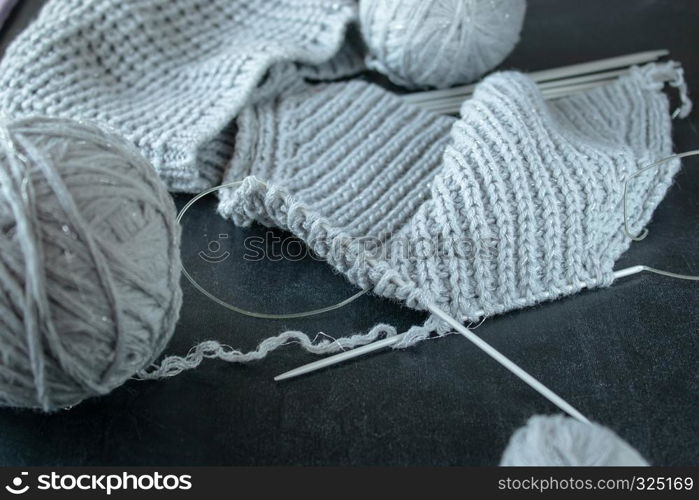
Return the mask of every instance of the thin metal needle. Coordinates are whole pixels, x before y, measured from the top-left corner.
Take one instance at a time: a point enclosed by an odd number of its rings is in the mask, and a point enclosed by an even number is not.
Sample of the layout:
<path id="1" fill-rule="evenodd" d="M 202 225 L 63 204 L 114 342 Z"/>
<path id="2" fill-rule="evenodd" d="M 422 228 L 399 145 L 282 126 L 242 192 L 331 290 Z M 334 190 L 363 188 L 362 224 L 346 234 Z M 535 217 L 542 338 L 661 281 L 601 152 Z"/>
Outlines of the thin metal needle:
<path id="1" fill-rule="evenodd" d="M 629 68 L 567 78 L 551 81 L 541 82 L 537 83 L 537 87 L 543 91 L 563 93 L 567 91 L 576 89 L 578 85 L 587 84 L 596 84 L 600 85 L 609 83 L 614 81 L 619 77 L 630 73 L 630 68 Z M 474 88 L 467 92 L 450 97 L 425 101 L 416 102 L 416 104 L 427 109 L 449 105 L 458 107 L 468 98 L 472 96 L 475 85 Z"/>
<path id="2" fill-rule="evenodd" d="M 274 377 L 275 382 L 296 377 L 301 375 L 319 370 L 323 368 L 343 362 L 390 346 L 400 341 L 404 334 L 396 335 L 362 346 L 331 356 L 319 360 L 296 368 Z"/>
<path id="3" fill-rule="evenodd" d="M 398 342 L 404 337 L 405 333 L 397 335 L 346 351 L 301 366 L 274 377 L 274 381 L 279 381 L 292 378 L 319 370 L 381 349 L 389 347 Z M 648 268 L 642 265 L 638 265 L 616 271 L 614 275 L 615 280 L 647 270 Z"/>
<path id="4" fill-rule="evenodd" d="M 577 64 L 528 73 L 528 76 L 536 82 L 543 82 L 583 75 L 592 73 L 621 68 L 627 68 L 634 65 L 648 63 L 670 54 L 667 49 L 642 52 Z M 471 84 L 447 89 L 425 91 L 406 94 L 402 97 L 407 101 L 414 103 L 430 101 L 472 92 L 476 84 Z"/>
<path id="5" fill-rule="evenodd" d="M 588 419 L 571 405 L 524 370 L 446 313 L 433 305 L 427 306 L 431 312 L 446 322 L 491 357 L 547 399 L 574 418 L 585 423 L 589 423 Z M 397 335 L 352 350 L 344 353 L 311 363 L 287 372 L 274 378 L 275 382 L 307 373 L 380 349 L 391 346 L 400 340 L 403 335 Z"/>
<path id="6" fill-rule="evenodd" d="M 465 327 L 456 320 L 434 305 L 430 305 L 429 308 L 431 312 L 446 322 L 482 350 L 554 404 L 573 417 L 587 423 L 587 419 L 568 403 L 490 345 Z M 398 342 L 404 337 L 405 333 L 378 341 L 313 362 L 291 370 L 275 377 L 274 381 L 279 381 L 292 378 L 319 370 L 390 346 Z M 637 265 L 614 272 L 615 280 L 645 271 L 650 269 L 643 265 Z"/>
<path id="7" fill-rule="evenodd" d="M 589 420 L 576 409 L 562 398 L 548 388 L 527 372 L 464 326 L 442 310 L 431 304 L 429 308 L 431 312 L 446 322 L 479 348 L 511 372 L 544 397 L 574 418 L 584 423 L 590 423 Z"/>

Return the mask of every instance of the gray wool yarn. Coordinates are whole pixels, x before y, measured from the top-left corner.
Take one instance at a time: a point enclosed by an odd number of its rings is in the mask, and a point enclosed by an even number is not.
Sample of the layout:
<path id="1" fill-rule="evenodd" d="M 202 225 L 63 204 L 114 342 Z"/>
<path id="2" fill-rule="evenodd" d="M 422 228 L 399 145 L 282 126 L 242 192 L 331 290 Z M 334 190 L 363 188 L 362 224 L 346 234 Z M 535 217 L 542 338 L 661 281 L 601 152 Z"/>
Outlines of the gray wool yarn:
<path id="1" fill-rule="evenodd" d="M 644 166 L 672 154 L 671 108 L 663 89 L 665 80 L 680 91 L 679 118 L 691 111 L 681 68 L 669 62 L 638 67 L 606 86 L 554 101 L 545 101 L 538 86 L 526 75 L 510 72 L 491 75 L 478 85 L 472 99 L 463 103 L 460 118 L 442 116 L 423 110 L 378 86 L 359 80 L 317 85 L 246 108 L 237 119 L 236 146 L 224 182 L 243 181 L 240 185 L 220 190 L 219 213 L 242 227 L 255 222 L 288 230 L 355 285 L 422 311 L 432 304 L 462 320 L 476 322 L 488 317 L 613 283 L 615 262 L 632 241 L 624 231 L 623 181 Z M 169 356 L 143 378 L 170 376 L 195 367 L 208 357 L 241 363 L 262 358 L 274 349 L 293 341 L 314 353 L 329 353 L 361 345 L 397 332 L 392 326 L 380 324 L 363 334 L 314 342 L 302 332 L 288 331 L 262 341 L 254 352 L 244 353 L 213 340 L 200 343 L 184 357 Z M 647 171 L 630 185 L 628 195 L 628 220 L 632 233 L 646 226 L 681 165 L 676 159 L 664 168 Z M 433 315 L 422 325 L 413 326 L 394 348 L 402 348 L 453 330 Z"/>
<path id="2" fill-rule="evenodd" d="M 442 88 L 475 80 L 499 64 L 512 50 L 518 41 L 526 8 L 526 0 L 360 0 L 360 28 L 368 49 L 367 66 L 388 76 L 394 83 L 411 88 L 435 87 Z"/>
<path id="3" fill-rule="evenodd" d="M 160 353 L 172 335 L 181 303 L 179 245 L 179 234 L 174 203 L 152 167 L 131 145 L 90 125 L 68 120 L 33 117 L 0 123 L 0 406 L 39 408 L 48 411 L 69 407 L 89 397 L 107 393 L 149 364 Z"/>
<path id="4" fill-rule="evenodd" d="M 356 19 L 356 0 L 48 0 L 36 19 L 10 45 L 0 61 L 0 108 L 17 116 L 45 115 L 104 124 L 135 144 L 171 190 L 196 193 L 218 184 L 233 147 L 233 122 L 242 108 L 286 91 L 304 78 L 333 79 L 363 70 L 360 54 L 344 42 L 346 27 Z"/>
<path id="5" fill-rule="evenodd" d="M 517 430 L 512 437 L 503 455 L 500 465 L 505 466 L 649 466 L 648 462 L 637 451 L 608 428 L 594 423 L 584 423 L 562 415 L 548 416 L 537 415 L 531 418 L 525 426 Z"/>
<path id="6" fill-rule="evenodd" d="M 235 189 L 221 191 L 219 212 L 242 227 L 254 221 L 288 230 L 311 246 L 313 251 L 359 287 L 423 311 L 429 302 L 455 316 L 472 321 L 612 283 L 615 262 L 632 241 L 624 232 L 623 194 L 625 179 L 645 165 L 672 154 L 671 111 L 662 81 L 682 82 L 681 70 L 666 62 L 637 68 L 602 88 L 550 102 L 544 100 L 536 84 L 526 75 L 509 71 L 488 76 L 477 87 L 472 98 L 463 104 L 459 119 L 423 111 L 380 87 L 359 80 L 319 86 L 246 109 L 237 120 L 236 150 L 224 180 L 246 180 Z M 635 232 L 647 224 L 681 164 L 677 159 L 665 168 L 647 171 L 628 187 L 629 225 Z M 381 246 L 381 251 L 367 250 L 368 239 Z"/>

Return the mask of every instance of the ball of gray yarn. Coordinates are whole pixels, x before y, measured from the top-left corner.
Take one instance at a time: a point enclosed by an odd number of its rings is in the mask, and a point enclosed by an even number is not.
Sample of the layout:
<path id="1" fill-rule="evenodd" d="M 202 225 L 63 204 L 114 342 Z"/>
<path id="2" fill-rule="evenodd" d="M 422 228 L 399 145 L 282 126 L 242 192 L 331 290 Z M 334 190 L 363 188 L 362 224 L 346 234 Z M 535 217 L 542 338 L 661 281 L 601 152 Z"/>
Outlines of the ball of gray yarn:
<path id="1" fill-rule="evenodd" d="M 0 405 L 37 408 L 48 411 L 69 407 L 89 397 L 108 393 L 152 362 L 171 338 L 181 305 L 179 246 L 179 233 L 173 201 L 150 165 L 132 146 L 96 128 L 73 121 L 43 118 L 0 121 Z"/>
<path id="2" fill-rule="evenodd" d="M 595 423 L 587 424 L 562 415 L 548 416 L 539 415 L 531 418 L 525 426 L 517 430 L 511 438 L 501 460 L 501 466 L 645 466 L 649 465 L 639 452 L 607 428 Z"/>
<path id="3" fill-rule="evenodd" d="M 410 88 L 421 88 L 430 87 L 443 88 L 476 80 L 504 60 L 518 42 L 526 8 L 526 0 L 360 0 L 359 9 L 360 28 L 368 51 L 367 66 L 386 75 L 395 83 Z"/>

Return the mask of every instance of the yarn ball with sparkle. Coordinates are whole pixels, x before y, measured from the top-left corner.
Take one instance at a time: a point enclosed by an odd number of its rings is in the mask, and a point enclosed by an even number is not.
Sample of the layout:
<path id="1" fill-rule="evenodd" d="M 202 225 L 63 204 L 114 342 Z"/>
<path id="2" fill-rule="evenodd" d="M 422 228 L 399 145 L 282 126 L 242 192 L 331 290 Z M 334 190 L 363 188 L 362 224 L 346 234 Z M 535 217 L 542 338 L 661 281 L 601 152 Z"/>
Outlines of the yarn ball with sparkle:
<path id="1" fill-rule="evenodd" d="M 87 398 L 108 393 L 155 360 L 172 336 L 181 305 L 179 241 L 180 237 L 173 200 L 149 163 L 130 144 L 93 126 L 68 120 L 35 117 L 0 121 L 0 405 L 55 410 L 69 407 Z"/>
<path id="2" fill-rule="evenodd" d="M 645 466 L 649 465 L 639 452 L 608 428 L 595 423 L 584 423 L 562 415 L 546 416 L 538 415 L 530 418 L 526 425 L 513 434 L 501 459 L 500 466 Z"/>
<path id="3" fill-rule="evenodd" d="M 518 42 L 526 8 L 526 0 L 359 0 L 360 29 L 368 51 L 367 66 L 388 76 L 391 81 L 399 85 L 413 89 L 432 87 L 443 88 L 474 81 L 502 62 Z"/>

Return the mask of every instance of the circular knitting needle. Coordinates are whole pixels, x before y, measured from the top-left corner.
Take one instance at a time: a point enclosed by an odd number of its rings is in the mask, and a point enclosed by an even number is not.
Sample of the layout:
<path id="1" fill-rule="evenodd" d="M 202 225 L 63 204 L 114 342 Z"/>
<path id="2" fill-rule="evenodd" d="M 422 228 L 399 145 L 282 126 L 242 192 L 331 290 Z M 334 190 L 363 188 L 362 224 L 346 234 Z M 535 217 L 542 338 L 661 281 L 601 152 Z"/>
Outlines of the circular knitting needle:
<path id="1" fill-rule="evenodd" d="M 285 380 L 322 369 L 393 345 L 402 340 L 406 333 L 381 340 L 310 363 L 284 373 L 276 377 L 275 381 Z M 433 313 L 446 321 L 480 348 L 534 388 L 541 393 L 541 391 L 518 373 L 512 368 L 521 369 L 448 315 L 434 306 L 429 307 Z M 624 213 L 624 229 L 628 237 L 634 240 L 644 239 L 647 233 L 645 228 L 640 235 L 632 234 L 629 226 L 628 199 L 628 190 L 629 184 L 634 178 L 647 171 L 660 166 L 673 159 L 679 159 L 691 156 L 699 155 L 699 149 L 672 155 L 657 161 L 638 171 L 625 181 L 623 205 Z M 695 281 L 699 281 L 699 276 L 675 273 L 643 265 L 636 265 L 614 272 L 615 280 L 645 271 L 673 278 Z M 523 371 L 525 375 L 533 381 L 540 385 L 541 384 Z M 500 357 L 507 361 L 507 365 L 501 361 Z M 482 312 L 476 314 L 483 316 Z M 465 335 L 464 331 L 470 333 Z M 474 339 L 478 339 L 477 343 Z"/>
<path id="2" fill-rule="evenodd" d="M 432 304 L 427 307 L 433 314 L 449 324 L 453 328 L 496 361 L 570 416 L 584 423 L 589 423 L 589 420 L 571 405 L 519 366 L 442 310 Z M 397 335 L 326 358 L 300 367 L 275 377 L 275 382 L 291 378 L 307 373 L 390 346 L 400 341 L 405 334 Z"/>
<path id="3" fill-rule="evenodd" d="M 699 150 L 692 150 L 685 152 L 671 155 L 665 158 L 659 160 L 637 171 L 627 178 L 624 183 L 623 205 L 624 223 L 624 230 L 627 236 L 634 241 L 640 241 L 646 238 L 648 231 L 645 227 L 639 234 L 632 234 L 629 225 L 628 200 L 629 183 L 635 178 L 648 171 L 656 168 L 674 159 L 679 159 L 691 156 L 699 155 Z M 667 275 L 674 277 L 680 277 L 680 279 L 693 279 L 685 277 L 687 275 L 678 275 L 662 271 Z"/>
<path id="4" fill-rule="evenodd" d="M 340 302 L 329 306 L 294 313 L 272 314 L 247 310 L 228 303 L 208 291 L 197 282 L 188 271 L 183 263 L 181 263 L 181 270 L 182 274 L 190 283 L 194 288 L 214 302 L 225 308 L 244 315 L 256 318 L 267 319 L 291 319 L 308 317 L 332 311 L 341 308 L 368 292 L 363 290 Z M 210 188 L 200 193 L 193 198 L 181 209 L 176 218 L 177 223 L 181 224 L 184 216 L 188 209 L 199 200 L 207 195 L 223 189 L 234 188 L 240 187 L 244 181 L 234 181 Z M 266 187 L 268 185 L 263 181 L 253 177 L 255 181 Z"/>
<path id="5" fill-rule="evenodd" d="M 427 308 L 435 315 L 446 322 L 475 345 L 566 413 L 583 422 L 589 422 L 580 412 L 512 361 L 479 337 L 452 317 L 431 303 Z M 275 381 L 285 380 L 309 373 L 382 349 L 389 347 L 401 341 L 407 334 L 403 333 L 319 360 L 288 371 L 275 377 Z M 650 269 L 642 265 L 638 265 L 616 271 L 613 276 L 615 280 Z"/>

